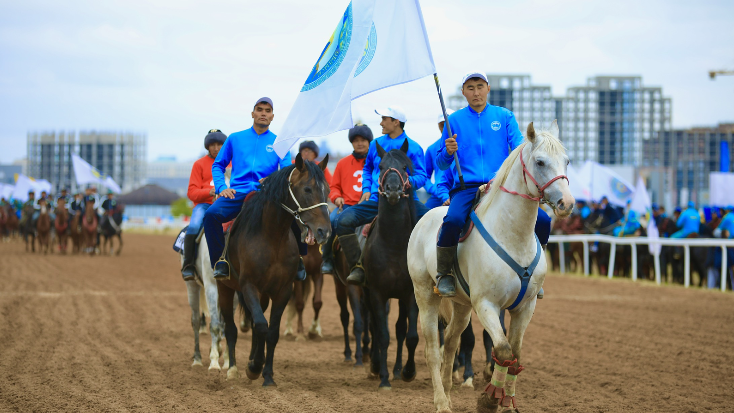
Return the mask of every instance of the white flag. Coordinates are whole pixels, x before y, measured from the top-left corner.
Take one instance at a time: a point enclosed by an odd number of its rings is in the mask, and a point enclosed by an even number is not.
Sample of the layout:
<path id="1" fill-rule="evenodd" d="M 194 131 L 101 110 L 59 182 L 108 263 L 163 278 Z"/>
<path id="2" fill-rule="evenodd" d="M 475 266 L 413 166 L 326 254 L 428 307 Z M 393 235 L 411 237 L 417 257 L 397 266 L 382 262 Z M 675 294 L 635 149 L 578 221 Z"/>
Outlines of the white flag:
<path id="1" fill-rule="evenodd" d="M 422 14 L 418 0 L 353 0 L 347 9 L 308 77 L 274 144 L 274 149 L 279 156 L 283 157 L 300 138 L 321 136 L 354 127 L 350 101 L 379 89 L 413 81 L 436 72 Z"/>
<path id="2" fill-rule="evenodd" d="M 106 176 L 103 182 L 103 185 L 114 192 L 115 193 L 120 194 L 122 191 L 118 184 L 115 182 L 111 176 Z"/>
<path id="3" fill-rule="evenodd" d="M 13 198 L 22 202 L 26 202 L 29 198 L 28 193 L 35 190 L 34 182 L 28 177 L 22 174 L 19 174 L 12 195 Z"/>
<path id="4" fill-rule="evenodd" d="M 571 193 L 575 200 L 591 201 L 592 199 L 590 190 L 587 185 L 588 183 L 582 177 L 573 165 L 568 165 L 567 170 L 567 174 L 570 189 Z"/>
<path id="5" fill-rule="evenodd" d="M 634 194 L 634 187 L 618 174 L 609 168 L 592 161 L 587 161 L 578 172 L 579 177 L 583 180 L 583 185 L 590 189 L 591 195 L 591 200 L 598 202 L 602 197 L 606 197 L 611 204 L 624 207 Z"/>
<path id="6" fill-rule="evenodd" d="M 92 183 L 99 184 L 104 183 L 102 174 L 95 168 L 83 159 L 78 154 L 72 154 L 72 160 L 77 184 L 82 185 Z"/>
<path id="7" fill-rule="evenodd" d="M 8 200 L 11 198 L 13 193 L 15 189 L 14 185 L 0 183 L 0 197 L 5 199 Z"/>
<path id="8" fill-rule="evenodd" d="M 659 232 L 652 214 L 652 204 L 650 199 L 642 177 L 639 177 L 636 186 L 634 196 L 630 204 L 630 209 L 636 212 L 642 216 L 648 214 L 650 218 L 648 222 L 647 235 L 649 240 L 655 240 L 659 238 Z M 654 255 L 660 254 L 661 245 L 653 243 L 649 243 L 649 252 Z"/>

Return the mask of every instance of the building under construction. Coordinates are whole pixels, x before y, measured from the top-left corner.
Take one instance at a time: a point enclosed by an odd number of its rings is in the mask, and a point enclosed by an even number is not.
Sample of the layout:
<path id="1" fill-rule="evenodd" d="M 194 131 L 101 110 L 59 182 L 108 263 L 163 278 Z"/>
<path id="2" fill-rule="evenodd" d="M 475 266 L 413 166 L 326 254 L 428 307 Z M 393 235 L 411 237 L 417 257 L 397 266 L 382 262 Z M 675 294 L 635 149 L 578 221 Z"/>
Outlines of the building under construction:
<path id="1" fill-rule="evenodd" d="M 103 174 L 111 176 L 125 193 L 144 184 L 146 170 L 146 134 L 112 131 L 62 131 L 30 131 L 27 135 L 28 175 L 34 178 L 49 180 L 57 194 L 61 188 L 68 188 L 73 192 L 80 190 L 76 184 L 71 155 L 75 153 L 95 167 Z"/>

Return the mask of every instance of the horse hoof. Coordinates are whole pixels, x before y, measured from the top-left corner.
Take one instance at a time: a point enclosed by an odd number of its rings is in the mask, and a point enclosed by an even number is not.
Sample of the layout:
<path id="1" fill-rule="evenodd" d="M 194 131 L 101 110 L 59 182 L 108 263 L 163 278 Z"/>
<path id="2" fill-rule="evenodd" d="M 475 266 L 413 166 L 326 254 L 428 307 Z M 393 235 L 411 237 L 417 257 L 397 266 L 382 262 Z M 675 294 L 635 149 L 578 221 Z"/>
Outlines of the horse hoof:
<path id="1" fill-rule="evenodd" d="M 353 365 L 356 367 L 363 367 L 364 365 L 362 361 L 361 360 L 357 360 L 355 364 Z"/>
<path id="2" fill-rule="evenodd" d="M 192 364 L 191 367 L 203 367 L 203 365 L 201 360 L 197 360 L 195 359 Z"/>
<path id="3" fill-rule="evenodd" d="M 346 358 L 342 361 L 345 363 L 351 363 L 353 361 L 351 357 L 350 356 L 348 357 L 344 357 Z"/>
<path id="4" fill-rule="evenodd" d="M 258 373 L 252 372 L 248 366 L 246 369 L 246 374 L 249 380 L 255 380 L 259 378 L 260 377 L 260 373 Z"/>
<path id="5" fill-rule="evenodd" d="M 378 387 L 378 391 L 391 391 L 392 389 L 391 385 L 387 384 L 388 385 L 381 385 Z"/>
<path id="6" fill-rule="evenodd" d="M 408 373 L 406 376 L 406 373 L 405 368 L 401 373 L 401 379 L 405 382 L 412 382 L 416 377 L 416 373 L 414 370 L 411 375 L 411 373 Z"/>
<path id="7" fill-rule="evenodd" d="M 218 360 L 212 360 L 208 368 L 209 371 L 215 370 L 217 371 L 221 371 L 221 367 L 219 365 Z"/>
<path id="8" fill-rule="evenodd" d="M 240 378 L 238 370 L 236 366 L 232 366 L 232 367 L 228 369 L 227 374 L 227 380 L 235 380 Z"/>
<path id="9" fill-rule="evenodd" d="M 309 332 L 308 335 L 308 339 L 310 340 L 314 340 L 321 339 L 322 337 L 322 335 L 317 333 Z"/>
<path id="10" fill-rule="evenodd" d="M 300 334 L 296 336 L 295 341 L 298 342 L 302 342 L 307 340 L 306 337 Z"/>
<path id="11" fill-rule="evenodd" d="M 499 405 L 499 400 L 495 399 L 494 397 L 490 397 L 487 393 L 482 393 L 477 400 L 477 413 L 494 413 L 498 411 Z"/>
<path id="12" fill-rule="evenodd" d="M 273 388 L 277 387 L 277 385 L 273 380 L 273 379 L 266 378 L 264 381 L 262 386 L 268 388 Z"/>
<path id="13" fill-rule="evenodd" d="M 452 375 L 454 383 L 460 383 L 462 382 L 462 378 L 458 370 L 456 371 L 454 371 Z"/>
<path id="14" fill-rule="evenodd" d="M 468 388 L 474 390 L 473 379 L 472 377 L 468 377 L 461 385 L 462 388 Z"/>

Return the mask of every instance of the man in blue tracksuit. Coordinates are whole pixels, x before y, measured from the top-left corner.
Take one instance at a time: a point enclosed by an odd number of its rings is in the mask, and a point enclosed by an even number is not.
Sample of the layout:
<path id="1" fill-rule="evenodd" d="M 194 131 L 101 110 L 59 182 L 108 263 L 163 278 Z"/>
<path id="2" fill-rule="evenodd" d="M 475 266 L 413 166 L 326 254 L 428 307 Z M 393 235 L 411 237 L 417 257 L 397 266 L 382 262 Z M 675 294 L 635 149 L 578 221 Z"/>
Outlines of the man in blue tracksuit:
<path id="1" fill-rule="evenodd" d="M 494 106 L 487 103 L 489 85 L 485 74 L 478 71 L 467 74 L 463 79 L 462 92 L 467 101 L 468 106 L 452 114 L 448 120 L 454 136 L 448 136 L 448 128 L 444 128 L 441 140 L 442 144 L 436 158 L 437 166 L 443 170 L 452 168 L 454 176 L 454 186 L 450 193 L 451 199 L 447 215 L 444 218 L 437 245 L 437 288 L 440 295 L 450 297 L 455 295 L 455 279 L 452 273 L 452 268 L 460 233 L 470 212 L 477 188 L 492 179 L 508 155 L 524 141 L 513 113 L 505 108 Z M 542 245 L 546 245 L 550 233 L 550 217 L 539 207 L 535 231 Z M 466 190 L 461 190 L 457 170 L 452 164 L 454 154 L 457 150 L 466 186 Z"/>
<path id="2" fill-rule="evenodd" d="M 425 158 L 426 182 L 424 188 L 431 196 L 426 202 L 425 204 L 427 208 L 432 209 L 443 205 L 448 199 L 448 193 L 441 193 L 439 185 L 444 171 L 442 171 L 436 167 L 435 160 L 436 156 L 441 145 L 441 139 L 440 139 L 427 147 L 425 154 Z M 440 131 L 443 131 L 445 120 L 443 114 L 440 114 L 438 120 L 438 126 Z M 447 116 L 452 114 L 453 110 L 447 108 Z M 431 178 L 435 171 L 435 181 L 431 183 Z"/>
<path id="3" fill-rule="evenodd" d="M 337 234 L 351 271 L 347 279 L 350 284 L 357 285 L 364 285 L 365 273 L 359 261 L 361 256 L 361 250 L 355 231 L 356 227 L 369 223 L 378 215 L 379 179 L 381 157 L 377 155 L 376 142 L 387 152 L 394 149 L 400 149 L 407 138 L 409 147 L 407 155 L 413 163 L 414 171 L 409 177 L 410 186 L 415 190 L 421 188 L 425 184 L 426 178 L 424 163 L 424 152 L 420 145 L 408 137 L 403 130 L 407 118 L 401 108 L 394 106 L 388 108 L 374 111 L 383 118 L 381 124 L 384 135 L 371 142 L 363 170 L 362 195 L 360 202 L 346 210 L 339 216 L 336 228 Z M 415 197 L 416 212 L 419 220 L 428 210 L 425 205 Z"/>
<path id="4" fill-rule="evenodd" d="M 671 238 L 686 238 L 691 234 L 699 232 L 700 224 L 700 216 L 698 212 L 695 208 L 695 203 L 691 200 L 688 204 L 688 208 L 684 211 L 682 213 L 678 219 L 677 224 L 680 230 L 671 235 Z"/>
<path id="5" fill-rule="evenodd" d="M 205 213 L 203 222 L 210 255 L 211 264 L 214 269 L 214 278 L 226 280 L 229 276 L 229 264 L 222 258 L 225 242 L 222 224 L 233 219 L 238 215 L 247 194 L 258 189 L 261 180 L 281 168 L 291 165 L 290 156 L 279 158 L 272 147 L 277 136 L 268 129 L 273 117 L 273 103 L 270 98 L 264 97 L 256 101 L 252 114 L 254 120 L 252 128 L 231 134 L 220 150 L 212 166 L 212 173 L 217 199 Z M 305 255 L 307 246 L 301 242 L 300 231 L 296 226 L 294 233 L 299 244 L 299 254 Z M 225 170 L 231 161 L 232 165 L 230 187 L 226 185 L 224 177 Z M 305 271 L 302 261 L 299 263 L 298 278 L 305 279 Z"/>

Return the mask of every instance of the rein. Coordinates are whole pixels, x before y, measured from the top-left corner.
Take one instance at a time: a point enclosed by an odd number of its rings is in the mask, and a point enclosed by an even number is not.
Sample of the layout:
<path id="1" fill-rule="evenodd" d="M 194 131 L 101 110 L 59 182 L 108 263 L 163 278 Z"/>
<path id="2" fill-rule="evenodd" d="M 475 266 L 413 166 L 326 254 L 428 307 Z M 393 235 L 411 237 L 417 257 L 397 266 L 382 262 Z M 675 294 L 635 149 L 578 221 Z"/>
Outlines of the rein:
<path id="1" fill-rule="evenodd" d="M 296 168 L 294 168 L 291 172 L 288 178 L 289 185 L 288 186 L 289 192 L 292 199 L 296 205 L 298 209 L 294 210 L 285 205 L 286 204 L 281 203 L 282 208 L 286 210 L 289 213 L 303 225 L 306 226 L 305 222 L 301 219 L 300 214 L 302 212 L 307 211 L 323 206 L 328 206 L 327 202 L 323 202 L 304 208 L 300 204 L 297 200 L 292 190 L 292 185 L 291 178 Z"/>
<path id="2" fill-rule="evenodd" d="M 387 193 L 384 191 L 383 186 L 384 181 L 389 173 L 393 172 L 397 173 L 401 181 L 403 194 L 401 197 L 410 197 L 409 191 L 411 186 L 409 179 L 404 179 L 401 173 L 395 168 L 388 168 L 382 176 L 379 181 L 378 194 L 382 196 L 387 196 Z"/>
<path id="3" fill-rule="evenodd" d="M 565 175 L 558 175 L 550 180 L 541 187 L 532 175 L 527 168 L 523 158 L 522 148 L 520 151 L 520 159 L 523 170 L 523 178 L 527 187 L 527 177 L 529 177 L 535 186 L 539 194 L 539 197 L 533 197 L 527 194 L 519 193 L 515 191 L 509 190 L 503 186 L 500 186 L 500 190 L 509 194 L 518 196 L 535 202 L 544 203 L 550 206 L 555 212 L 556 208 L 555 203 L 546 199 L 545 198 L 544 192 L 551 184 L 560 179 L 565 179 L 570 183 L 569 178 Z M 489 189 L 489 184 L 487 187 L 487 192 Z"/>

